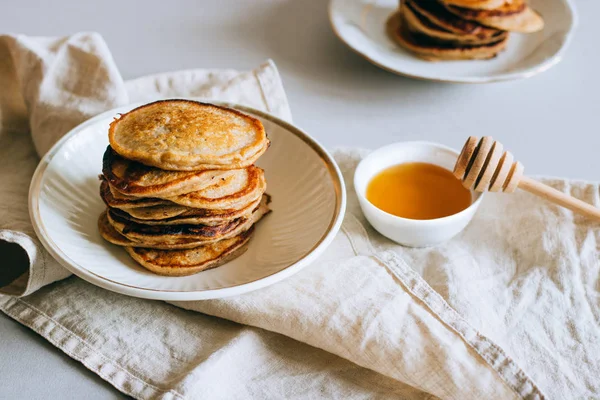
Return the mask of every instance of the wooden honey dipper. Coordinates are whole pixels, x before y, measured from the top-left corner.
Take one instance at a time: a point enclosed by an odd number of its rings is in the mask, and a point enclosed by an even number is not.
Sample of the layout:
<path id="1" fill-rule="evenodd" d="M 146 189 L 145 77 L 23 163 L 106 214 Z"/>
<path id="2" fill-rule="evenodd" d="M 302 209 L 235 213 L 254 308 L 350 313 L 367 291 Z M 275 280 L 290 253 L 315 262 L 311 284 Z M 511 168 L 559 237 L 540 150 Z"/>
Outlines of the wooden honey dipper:
<path id="1" fill-rule="evenodd" d="M 467 139 L 457 160 L 453 173 L 458 179 L 462 181 L 465 188 L 481 192 L 487 191 L 511 193 L 519 188 L 573 211 L 600 221 L 600 209 L 523 175 L 524 167 L 520 162 L 514 160 L 513 155 L 507 151 L 503 151 L 503 145 L 487 136 L 480 139 L 472 136 Z"/>

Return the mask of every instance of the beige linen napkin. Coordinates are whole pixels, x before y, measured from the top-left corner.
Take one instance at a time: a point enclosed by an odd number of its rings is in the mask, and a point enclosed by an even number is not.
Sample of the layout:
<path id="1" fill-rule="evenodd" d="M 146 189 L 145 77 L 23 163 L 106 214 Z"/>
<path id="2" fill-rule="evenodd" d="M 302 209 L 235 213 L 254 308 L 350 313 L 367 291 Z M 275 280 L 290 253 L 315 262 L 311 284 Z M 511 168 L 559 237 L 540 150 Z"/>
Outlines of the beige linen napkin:
<path id="1" fill-rule="evenodd" d="M 457 238 L 433 249 L 405 249 L 388 241 L 370 229 L 360 214 L 351 184 L 353 171 L 364 152 L 345 150 L 335 154 L 346 179 L 350 200 L 342 231 L 321 259 L 295 276 L 263 290 L 230 299 L 175 304 L 182 307 L 264 329 L 252 328 L 178 309 L 164 303 L 135 299 L 104 291 L 75 278 L 50 285 L 24 298 L 0 296 L 0 309 L 36 331 L 121 390 L 137 398 L 258 397 L 424 398 L 431 394 L 443 398 L 542 398 L 542 390 L 552 398 L 595 397 L 600 393 L 598 381 L 600 345 L 598 327 L 598 227 L 525 194 L 489 197 L 471 226 Z M 169 96 L 207 96 L 245 103 L 290 118 L 287 103 L 275 67 L 269 63 L 251 73 L 187 71 L 122 83 L 101 39 L 95 35 L 80 35 L 59 40 L 1 37 L 0 53 L 9 54 L 10 65 L 2 65 L 0 80 L 24 95 L 27 107 L 12 98 L 2 99 L 2 124 L 0 177 L 9 190 L 3 192 L 0 213 L 0 227 L 12 227 L 14 232 L 0 231 L 0 237 L 26 248 L 31 264 L 23 276 L 3 289 L 16 294 L 29 293 L 50 282 L 66 276 L 28 234 L 25 182 L 30 178 L 36 160 L 19 117 L 29 110 L 33 135 L 54 132 L 52 120 L 67 130 L 63 115 L 74 123 L 102 110 L 100 98 L 109 106 L 121 104 L 123 89 L 130 101 Z M 553 180 L 554 185 L 598 205 L 598 191 L 596 185 Z M 35 114 L 37 98 L 42 98 L 50 114 Z M 34 139 L 38 151 L 51 144 L 44 139 Z M 2 270 L 12 270 L 17 263 L 3 263 Z M 20 86 L 13 83 L 10 74 L 18 73 Z M 40 61 L 49 65 L 35 68 L 28 64 Z M 475 330 L 451 305 L 479 329 Z M 55 90 L 55 97 L 39 94 Z M 518 365 L 524 365 L 532 380 Z M 491 341 L 483 332 L 507 350 Z"/>

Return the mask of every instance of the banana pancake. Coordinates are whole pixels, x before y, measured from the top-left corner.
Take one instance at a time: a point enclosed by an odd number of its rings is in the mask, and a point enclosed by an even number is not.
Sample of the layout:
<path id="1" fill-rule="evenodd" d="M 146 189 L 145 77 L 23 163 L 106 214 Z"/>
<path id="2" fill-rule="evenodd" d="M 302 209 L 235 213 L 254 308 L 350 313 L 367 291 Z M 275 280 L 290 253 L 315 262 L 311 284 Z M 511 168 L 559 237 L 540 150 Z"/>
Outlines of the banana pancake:
<path id="1" fill-rule="evenodd" d="M 165 245 L 176 244 L 187 243 L 192 240 L 200 244 L 209 243 L 235 236 L 248 229 L 264 215 L 269 212 L 266 197 L 255 210 L 248 218 L 238 218 L 216 226 L 198 225 L 150 225 L 134 223 L 116 215 L 110 208 L 107 213 L 107 219 L 110 224 L 119 234 L 143 247 L 155 247 L 154 244 L 159 243 Z"/>
<path id="2" fill-rule="evenodd" d="M 119 191 L 112 185 L 111 186 L 110 182 L 108 183 L 111 194 L 115 199 L 122 200 L 130 200 L 134 201 L 140 199 L 140 197 L 133 196 L 126 194 L 123 193 Z M 161 200 L 162 199 L 146 197 L 141 198 L 145 198 L 157 200 Z"/>
<path id="3" fill-rule="evenodd" d="M 209 210 L 198 209 L 177 205 L 158 205 L 154 206 L 148 207 L 124 208 L 118 208 L 124 211 L 132 218 L 142 220 L 156 220 L 154 221 L 179 217 L 189 217 L 206 216 Z M 217 212 L 220 210 L 212 210 Z"/>
<path id="4" fill-rule="evenodd" d="M 125 158 L 166 170 L 183 171 L 191 171 L 213 169 L 229 169 L 242 168 L 250 165 L 260 157 L 268 147 L 269 143 L 263 125 L 258 119 L 229 108 L 187 100 L 163 100 L 142 106 L 122 115 L 110 124 L 109 133 L 109 141 L 112 148 L 119 154 Z"/>
<path id="5" fill-rule="evenodd" d="M 443 0 L 445 4 L 461 7 L 475 9 L 495 9 L 503 5 L 508 2 L 509 3 L 514 0 Z"/>
<path id="6" fill-rule="evenodd" d="M 490 10 L 480 10 L 450 6 L 446 6 L 449 11 L 459 17 L 471 21 L 475 21 L 481 24 L 498 29 L 515 32 L 528 33 L 532 33 L 542 30 L 544 26 L 544 20 L 539 14 L 528 6 L 524 0 L 513 0 L 509 3 L 506 3 L 500 7 Z"/>
<path id="7" fill-rule="evenodd" d="M 178 205 L 195 208 L 218 209 L 240 209 L 245 207 L 250 203 L 260 198 L 266 189 L 266 183 L 263 169 L 252 165 L 243 169 L 230 170 L 225 174 L 211 181 L 210 185 L 200 190 L 165 198 L 141 198 L 121 193 L 113 185 L 108 184 L 110 194 L 103 194 L 101 189 L 102 196 L 106 198 L 105 202 L 112 207 L 124 209 L 143 206 L 170 205 Z M 110 202 L 116 205 L 111 205 Z"/>
<path id="8" fill-rule="evenodd" d="M 149 225 L 134 223 L 119 216 L 111 210 L 108 210 L 107 215 L 110 224 L 114 227 L 117 232 L 131 240 L 143 243 L 150 245 L 154 243 L 173 243 L 183 239 L 188 239 L 205 242 L 218 241 L 246 222 L 247 218 L 239 218 L 216 226 L 198 225 L 186 224 L 188 225 Z"/>
<path id="9" fill-rule="evenodd" d="M 181 225 L 188 224 L 199 225 L 199 224 L 212 226 L 221 224 L 225 222 L 244 217 L 249 217 L 255 209 L 259 206 L 261 199 L 257 199 L 244 208 L 237 210 L 218 210 L 196 209 L 191 208 L 186 212 L 180 215 L 174 217 L 159 219 L 151 219 L 135 218 L 128 212 L 117 209 L 111 209 L 112 213 L 123 218 L 135 223 L 150 225 Z"/>
<path id="10" fill-rule="evenodd" d="M 154 198 L 136 198 L 117 195 L 117 191 L 111 189 L 110 185 L 103 176 L 101 176 L 100 195 L 106 205 L 113 208 L 117 208 L 126 210 L 140 208 L 145 208 L 159 207 L 176 209 L 179 212 L 174 215 L 175 209 L 168 215 L 172 216 L 179 215 L 187 210 L 189 208 L 180 206 L 166 200 Z"/>
<path id="11" fill-rule="evenodd" d="M 106 180 L 102 178 L 100 188 L 100 195 L 106 205 L 111 208 L 121 210 L 126 213 L 126 217 L 134 222 L 153 224 L 162 224 L 161 221 L 165 219 L 165 224 L 172 223 L 176 223 L 178 219 L 184 219 L 191 218 L 196 219 L 196 223 L 200 223 L 210 225 L 216 224 L 218 220 L 225 220 L 237 218 L 249 213 L 260 202 L 260 198 L 254 199 L 248 204 L 236 209 L 206 209 L 196 208 L 179 205 L 167 200 L 150 198 L 138 198 L 117 194 L 119 192 L 112 189 Z"/>
<path id="12" fill-rule="evenodd" d="M 167 198 L 170 202 L 189 207 L 209 209 L 239 209 L 260 198 L 266 190 L 266 182 L 263 169 L 252 165 L 244 169 L 237 170 L 236 174 L 225 177 L 221 177 L 213 184 L 201 190 L 181 195 Z"/>
<path id="13" fill-rule="evenodd" d="M 389 36 L 402 47 L 424 59 L 431 61 L 446 60 L 455 60 L 488 59 L 494 57 L 499 52 L 504 49 L 508 40 L 508 36 L 496 42 L 480 45 L 472 45 L 460 44 L 449 42 L 441 42 L 424 35 L 409 30 L 401 12 L 392 15 L 388 20 L 386 28 Z"/>
<path id="14" fill-rule="evenodd" d="M 163 250 L 129 247 L 125 248 L 131 257 L 142 266 L 154 273 L 167 276 L 186 276 L 217 267 L 225 263 L 238 257 L 246 251 L 248 243 L 253 232 L 253 227 L 248 230 L 234 237 L 191 249 L 183 250 Z"/>
<path id="15" fill-rule="evenodd" d="M 447 41 L 472 45 L 481 45 L 495 42 L 502 39 L 508 35 L 508 33 L 497 29 L 496 34 L 486 37 L 483 35 L 478 36 L 474 34 L 460 34 L 447 30 L 436 25 L 426 18 L 418 13 L 408 1 L 402 4 L 402 12 L 407 24 L 407 27 L 413 32 L 424 35 L 436 40 Z"/>
<path id="16" fill-rule="evenodd" d="M 222 170 L 193 171 L 189 172 L 181 171 L 167 171 L 126 159 L 117 154 L 109 145 L 103 156 L 103 174 L 110 184 L 122 194 L 137 197 L 159 197 L 163 198 L 200 190 L 210 185 L 214 180 L 232 173 L 232 171 Z"/>
<path id="17" fill-rule="evenodd" d="M 118 232 L 115 229 L 110 223 L 107 216 L 107 209 L 100 216 L 98 220 L 98 228 L 101 235 L 105 240 L 113 244 L 120 246 L 150 247 L 158 249 L 187 249 L 202 246 L 205 242 L 192 239 L 182 239 L 175 242 L 158 242 L 150 245 L 133 241 L 122 235 Z"/>
<path id="18" fill-rule="evenodd" d="M 487 27 L 473 21 L 463 19 L 450 12 L 443 4 L 436 0 L 407 0 L 406 5 L 414 13 L 431 24 L 449 32 L 461 35 L 467 35 L 471 38 L 482 40 L 490 39 L 496 37 L 500 32 L 496 29 Z"/>

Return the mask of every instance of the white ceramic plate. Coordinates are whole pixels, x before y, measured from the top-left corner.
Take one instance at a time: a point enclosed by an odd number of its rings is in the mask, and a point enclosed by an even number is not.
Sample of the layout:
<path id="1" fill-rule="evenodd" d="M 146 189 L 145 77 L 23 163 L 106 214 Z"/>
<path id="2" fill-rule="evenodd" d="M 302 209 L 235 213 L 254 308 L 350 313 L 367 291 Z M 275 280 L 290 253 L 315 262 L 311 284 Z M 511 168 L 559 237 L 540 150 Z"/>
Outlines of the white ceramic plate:
<path id="1" fill-rule="evenodd" d="M 385 33 L 385 21 L 398 8 L 398 0 L 331 0 L 329 8 L 329 16 L 335 34 L 354 51 L 379 67 L 397 74 L 410 77 L 438 81 L 468 83 L 481 83 L 526 78 L 547 70 L 561 60 L 571 40 L 577 24 L 577 15 L 571 0 L 531 0 L 530 5 L 544 17 L 545 27 L 542 31 L 530 34 L 511 34 L 506 50 L 492 60 L 430 62 L 422 60 L 395 44 Z"/>
<path id="2" fill-rule="evenodd" d="M 118 113 L 124 113 L 139 105 L 131 105 L 106 112 L 76 127 L 54 146 L 41 161 L 33 177 L 29 198 L 30 215 L 37 235 L 47 249 L 61 264 L 80 277 L 98 286 L 124 294 L 144 298 L 167 300 L 195 300 L 224 297 L 244 293 L 270 285 L 295 273 L 315 259 L 332 240 L 339 229 L 344 215 L 346 198 L 342 176 L 331 156 L 313 139 L 301 130 L 271 115 L 242 106 L 224 103 L 216 103 L 241 110 L 260 119 L 273 143 L 257 164 L 265 170 L 273 212 L 260 221 L 246 253 L 235 260 L 217 268 L 186 277 L 162 277 L 149 272 L 134 262 L 122 248 L 105 242 L 97 231 L 97 218 L 105 207 L 100 197 L 98 176 L 101 172 L 102 156 L 108 143 L 107 132 L 109 124 Z"/>

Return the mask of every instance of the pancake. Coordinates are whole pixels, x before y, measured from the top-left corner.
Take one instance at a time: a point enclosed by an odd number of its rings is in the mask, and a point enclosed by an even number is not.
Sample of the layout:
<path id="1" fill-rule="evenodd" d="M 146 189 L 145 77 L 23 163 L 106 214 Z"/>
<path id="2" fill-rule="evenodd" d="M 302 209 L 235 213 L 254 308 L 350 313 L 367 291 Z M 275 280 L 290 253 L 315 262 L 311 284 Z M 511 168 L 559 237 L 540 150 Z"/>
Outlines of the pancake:
<path id="1" fill-rule="evenodd" d="M 213 169 L 234 169 L 249 166 L 260 157 L 268 147 L 269 142 L 262 124 L 258 119 L 232 109 L 188 100 L 164 100 L 141 106 L 117 118 L 110 124 L 109 133 L 110 146 L 122 157 L 165 170 L 184 171 L 191 171 Z"/>
<path id="2" fill-rule="evenodd" d="M 239 209 L 260 198 L 266 190 L 266 182 L 263 170 L 255 166 L 250 166 L 244 169 L 239 170 L 233 175 L 219 178 L 214 184 L 198 191 L 167 198 L 171 202 L 188 207 L 208 209 Z"/>
<path id="3" fill-rule="evenodd" d="M 406 21 L 408 29 L 413 32 L 441 41 L 460 43 L 471 45 L 479 45 L 492 43 L 505 38 L 509 33 L 497 29 L 496 33 L 490 36 L 482 35 L 478 36 L 474 34 L 461 34 L 449 31 L 436 25 L 422 15 L 418 14 L 411 4 L 407 2 L 402 5 L 402 13 Z"/>
<path id="4" fill-rule="evenodd" d="M 112 209 L 118 209 L 126 212 L 128 218 L 135 222 L 142 222 L 149 223 L 145 220 L 153 220 L 157 225 L 160 220 L 166 220 L 173 219 L 177 217 L 183 218 L 198 218 L 198 223 L 212 224 L 217 219 L 230 219 L 239 217 L 247 211 L 249 207 L 258 203 L 261 199 L 255 199 L 248 204 L 238 209 L 211 209 L 213 210 L 195 208 L 179 205 L 167 200 L 147 198 L 136 198 L 118 194 L 119 192 L 111 188 L 107 181 L 102 178 L 100 189 L 101 196 L 105 204 Z"/>
<path id="5" fill-rule="evenodd" d="M 126 194 L 123 193 L 118 190 L 112 185 L 111 186 L 110 182 L 108 183 L 111 194 L 115 199 L 120 200 L 129 200 L 133 201 L 138 200 L 141 198 L 139 197 L 133 196 Z M 162 199 L 148 197 L 148 199 L 158 200 Z M 103 174 L 103 179 L 107 180 L 106 179 Z"/>
<path id="6" fill-rule="evenodd" d="M 264 215 L 269 212 L 265 197 L 260 205 L 253 212 L 248 218 L 238 218 L 220 225 L 213 226 L 201 225 L 150 225 L 134 223 L 118 216 L 110 208 L 107 213 L 107 218 L 110 225 L 121 235 L 133 242 L 142 247 L 156 247 L 155 244 L 161 244 L 162 246 L 171 245 L 189 244 L 192 241 L 198 244 L 203 244 L 210 243 L 235 236 L 248 229 Z"/>
<path id="7" fill-rule="evenodd" d="M 119 216 L 110 209 L 107 213 L 108 220 L 115 230 L 130 240 L 150 245 L 154 243 L 177 243 L 182 239 L 187 239 L 205 243 L 221 240 L 223 238 L 232 236 L 230 233 L 246 222 L 248 218 L 239 218 L 216 226 L 198 225 L 186 224 L 188 225 L 170 225 L 166 226 L 160 225 L 149 225 L 134 223 Z"/>
<path id="8" fill-rule="evenodd" d="M 387 22 L 387 32 L 391 39 L 407 50 L 424 59 L 429 61 L 448 60 L 457 60 L 488 59 L 493 58 L 499 52 L 504 49 L 508 40 L 508 36 L 496 42 L 482 45 L 466 45 L 449 42 L 444 43 L 432 39 L 427 36 L 410 31 L 407 27 L 403 17 L 399 12 L 391 16 Z"/>
<path id="9" fill-rule="evenodd" d="M 508 2 L 510 2 L 513 0 L 443 0 L 445 4 L 461 7 L 475 9 L 495 9 L 503 5 Z"/>
<path id="10" fill-rule="evenodd" d="M 150 245 L 138 242 L 135 242 L 122 235 L 118 232 L 115 229 L 110 223 L 107 216 L 107 211 L 104 211 L 100 216 L 98 220 L 98 226 L 100 234 L 106 241 L 119 246 L 150 247 L 158 249 L 184 249 L 195 248 L 203 245 L 205 242 L 191 239 L 182 239 L 175 242 L 157 242 Z"/>
<path id="11" fill-rule="evenodd" d="M 181 217 L 205 216 L 208 210 L 198 209 L 177 205 L 156 205 L 158 206 L 129 208 L 118 208 L 124 211 L 132 218 L 143 220 L 160 220 Z M 213 210 L 216 212 L 219 210 Z"/>
<path id="12" fill-rule="evenodd" d="M 191 224 L 196 225 L 218 225 L 239 218 L 248 218 L 259 205 L 261 200 L 257 199 L 244 208 L 237 210 L 217 210 L 195 209 L 190 208 L 189 211 L 177 216 L 168 218 L 158 219 L 137 218 L 133 216 L 128 212 L 117 209 L 112 209 L 111 212 L 115 215 L 134 223 L 150 225 L 187 225 Z"/>
<path id="13" fill-rule="evenodd" d="M 242 209 L 252 202 L 260 198 L 267 188 L 263 170 L 253 165 L 242 169 L 230 170 L 224 175 L 212 180 L 210 185 L 201 190 L 165 198 L 141 198 L 121 193 L 113 185 L 108 184 L 108 194 L 101 184 L 101 194 L 106 204 L 113 208 L 128 209 L 137 207 L 168 206 L 178 205 L 188 207 L 210 209 Z"/>
<path id="14" fill-rule="evenodd" d="M 214 243 L 192 249 L 184 250 L 162 250 L 127 247 L 125 249 L 133 259 L 145 268 L 158 275 L 171 276 L 186 276 L 217 267 L 225 263 L 238 257 L 246 251 L 248 243 L 253 232 L 253 227 L 237 236 Z"/>
<path id="15" fill-rule="evenodd" d="M 189 172 L 179 171 L 166 171 L 123 158 L 108 145 L 103 158 L 103 174 L 110 184 L 121 193 L 135 197 L 159 197 L 163 198 L 182 194 L 202 189 L 208 186 L 214 181 L 233 172 L 226 170 L 193 171 Z"/>
<path id="16" fill-rule="evenodd" d="M 447 6 L 448 10 L 457 16 L 466 20 L 474 21 L 487 26 L 507 31 L 525 33 L 532 33 L 542 30 L 544 26 L 544 20 L 539 14 L 528 6 L 524 0 L 514 0 L 510 3 L 506 3 L 500 7 L 492 10 L 478 10 L 451 6 Z"/>
<path id="17" fill-rule="evenodd" d="M 161 208 L 166 208 L 171 210 L 169 216 L 175 216 L 185 212 L 189 208 L 180 206 L 166 200 L 154 198 L 137 198 L 124 196 L 120 196 L 116 190 L 112 190 L 109 184 L 103 176 L 101 176 L 100 195 L 106 205 L 112 208 L 117 208 L 125 210 L 138 209 L 147 209 L 156 207 Z"/>
<path id="18" fill-rule="evenodd" d="M 407 0 L 406 5 L 416 14 L 433 25 L 446 31 L 460 35 L 465 35 L 470 38 L 482 40 L 493 38 L 499 34 L 498 30 L 484 26 L 476 22 L 464 19 L 457 16 L 451 12 L 441 3 L 435 0 Z"/>

